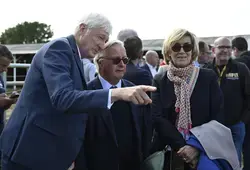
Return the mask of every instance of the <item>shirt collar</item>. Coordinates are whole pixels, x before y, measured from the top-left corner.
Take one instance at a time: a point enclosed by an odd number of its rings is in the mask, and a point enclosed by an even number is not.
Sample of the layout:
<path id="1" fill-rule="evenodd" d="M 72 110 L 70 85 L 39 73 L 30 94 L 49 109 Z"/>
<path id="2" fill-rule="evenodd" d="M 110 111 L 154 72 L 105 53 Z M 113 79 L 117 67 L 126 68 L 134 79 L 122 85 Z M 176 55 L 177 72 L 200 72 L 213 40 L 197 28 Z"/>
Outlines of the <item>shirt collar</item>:
<path id="1" fill-rule="evenodd" d="M 82 58 L 81 61 L 82 59 L 83 64 L 85 64 L 92 63 L 90 59 L 86 58 Z"/>
<path id="2" fill-rule="evenodd" d="M 78 54 L 81 60 L 82 57 L 81 56 L 80 50 L 77 44 L 76 44 L 78 52 Z"/>
<path id="3" fill-rule="evenodd" d="M 146 62 L 146 64 L 147 64 L 149 68 L 154 69 L 156 69 L 156 66 L 154 67 L 150 64 Z"/>
<path id="4" fill-rule="evenodd" d="M 104 89 L 109 89 L 114 85 L 112 85 L 102 77 L 99 75 L 98 76 L 100 81 L 103 88 Z M 115 85 L 117 88 L 121 88 L 121 82 L 122 84 L 121 80 Z"/>

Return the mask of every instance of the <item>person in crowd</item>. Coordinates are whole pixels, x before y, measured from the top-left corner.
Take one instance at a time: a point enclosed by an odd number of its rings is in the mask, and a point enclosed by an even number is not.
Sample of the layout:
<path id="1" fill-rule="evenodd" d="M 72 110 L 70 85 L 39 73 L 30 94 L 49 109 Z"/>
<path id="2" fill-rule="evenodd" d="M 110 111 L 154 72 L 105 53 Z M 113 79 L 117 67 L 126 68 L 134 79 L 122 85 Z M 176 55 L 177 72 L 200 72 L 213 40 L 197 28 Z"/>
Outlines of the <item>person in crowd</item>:
<path id="1" fill-rule="evenodd" d="M 153 126 L 155 130 L 154 147 L 161 151 L 168 143 L 174 152 L 174 153 L 178 152 L 178 156 L 180 156 L 184 162 L 178 160 L 178 165 L 187 169 L 191 168 L 188 166 L 193 163 L 196 165 L 198 159 L 199 151 L 198 149 L 186 143 L 191 136 L 190 129 L 200 126 L 213 120 L 223 123 L 224 118 L 223 107 L 223 94 L 217 82 L 216 74 L 211 70 L 198 67 L 194 65 L 194 61 L 198 55 L 198 43 L 195 35 L 187 30 L 183 29 L 178 29 L 173 31 L 168 38 L 164 40 L 162 52 L 165 60 L 169 60 L 169 68 L 164 72 L 159 73 L 154 77 L 153 84 L 157 89 L 155 92 L 152 92 L 152 106 Z M 166 170 L 168 161 L 166 158 L 165 163 Z M 213 139 L 217 141 L 221 139 Z"/>
<path id="2" fill-rule="evenodd" d="M 130 102 L 120 101 L 115 101 L 110 110 L 103 111 L 102 116 L 96 115 L 89 115 L 86 131 L 86 135 L 84 144 L 87 169 L 90 170 L 100 170 L 104 169 L 113 170 L 138 170 L 142 161 L 147 155 L 151 138 L 150 134 L 151 130 L 150 121 L 152 120 L 150 116 L 150 110 L 144 107 L 140 107 Z M 95 63 L 97 67 L 99 75 L 95 79 L 88 83 L 88 89 L 93 90 L 126 87 L 134 86 L 134 84 L 122 78 L 126 71 L 126 65 L 128 62 L 126 51 L 122 42 L 118 40 L 108 41 L 105 47 L 104 51 L 100 52 L 95 58 Z"/>
<path id="3" fill-rule="evenodd" d="M 145 58 L 146 64 L 142 67 L 140 67 L 148 71 L 150 74 L 152 78 L 157 74 L 157 69 L 159 62 L 159 56 L 157 52 L 152 50 L 150 50 L 145 54 Z"/>
<path id="4" fill-rule="evenodd" d="M 250 70 L 250 51 L 248 51 L 248 43 L 244 37 L 235 37 L 232 41 L 232 48 L 234 56 L 236 56 L 236 57 L 235 61 L 244 63 L 244 65 L 245 63 Z M 243 146 L 243 156 L 244 160 L 250 160 L 250 129 L 249 120 L 248 120 L 245 125 L 245 131 L 246 129 L 245 136 Z M 250 170 L 250 161 L 244 161 L 244 170 Z"/>
<path id="5" fill-rule="evenodd" d="M 214 43 L 213 52 L 215 57 L 214 61 L 210 64 L 205 67 L 211 69 L 217 74 L 217 80 L 224 95 L 224 101 L 225 105 L 224 109 L 225 113 L 225 125 L 231 129 L 232 134 L 235 146 L 238 154 L 239 161 L 241 164 L 242 151 L 242 147 L 244 139 L 245 133 L 245 125 L 248 121 L 250 117 L 250 72 L 246 65 L 242 63 L 234 61 L 231 57 L 232 47 L 231 43 L 229 39 L 225 37 L 221 37 L 216 39 Z"/>
<path id="6" fill-rule="evenodd" d="M 125 40 L 124 45 L 124 46 L 126 50 L 127 57 L 129 58 L 129 62 L 127 65 L 127 69 L 125 74 L 123 78 L 130 81 L 136 85 L 151 85 L 152 83 L 152 78 L 149 72 L 137 66 L 139 61 L 142 57 L 143 53 L 142 48 L 142 42 L 140 38 L 136 36 L 137 37 L 132 37 Z"/>
<path id="7" fill-rule="evenodd" d="M 123 42 L 125 42 L 126 39 L 133 37 L 138 36 L 138 34 L 135 30 L 131 29 L 124 29 L 120 31 L 117 36 L 117 39 Z"/>
<path id="8" fill-rule="evenodd" d="M 248 68 L 250 68 L 250 51 L 248 51 L 248 44 L 247 40 L 243 37 L 235 37 L 232 41 L 232 47 L 233 53 L 236 58 L 235 60 L 239 62 L 242 62 L 247 65 Z"/>
<path id="9" fill-rule="evenodd" d="M 198 46 L 199 44 L 199 53 L 197 61 L 198 62 L 200 67 L 204 67 L 203 66 L 210 62 L 211 54 L 212 53 L 209 49 L 209 48 L 208 44 L 203 41 L 199 41 Z"/>
<path id="10" fill-rule="evenodd" d="M 1 134 L 4 127 L 5 122 L 4 117 L 5 119 L 5 111 L 11 107 L 16 101 L 18 97 L 19 94 L 16 92 L 14 92 L 9 96 L 6 95 L 6 89 L 4 81 L 2 75 L 5 71 L 6 73 L 9 66 L 13 59 L 13 55 L 12 54 L 6 46 L 2 45 L 0 45 L 0 83 L 0 132 Z M 0 160 L 1 158 L 1 151 L 0 153 Z M 1 166 L 0 168 L 1 170 Z"/>
<path id="11" fill-rule="evenodd" d="M 104 110 L 108 110 L 114 102 L 120 100 L 133 102 L 135 104 L 149 104 L 151 100 L 146 92 L 155 90 L 155 87 L 147 86 L 141 86 L 111 89 L 87 90 L 81 58 L 93 58 L 99 52 L 103 50 L 108 39 L 112 31 L 112 26 L 109 20 L 103 15 L 96 13 L 91 13 L 84 16 L 80 21 L 76 28 L 74 35 L 53 40 L 44 45 L 35 55 L 28 72 L 26 78 L 21 94 L 14 110 L 3 131 L 0 139 L 3 158 L 2 163 L 3 170 L 67 170 L 73 163 L 84 162 L 84 159 L 79 159 L 78 155 L 81 155 L 85 132 L 88 115 L 97 115 L 102 116 L 100 113 Z"/>

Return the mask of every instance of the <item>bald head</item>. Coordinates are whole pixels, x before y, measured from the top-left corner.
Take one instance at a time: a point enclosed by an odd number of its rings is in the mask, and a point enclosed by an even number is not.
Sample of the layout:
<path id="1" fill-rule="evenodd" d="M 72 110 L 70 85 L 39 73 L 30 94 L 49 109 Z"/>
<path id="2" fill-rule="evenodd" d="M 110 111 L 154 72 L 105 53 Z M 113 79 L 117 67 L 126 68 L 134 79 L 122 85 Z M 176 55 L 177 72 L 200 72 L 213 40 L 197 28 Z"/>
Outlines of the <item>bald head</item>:
<path id="1" fill-rule="evenodd" d="M 118 33 L 117 38 L 119 40 L 123 42 L 127 39 L 133 37 L 138 36 L 137 32 L 135 30 L 131 29 L 126 29 L 122 30 Z"/>
<path id="2" fill-rule="evenodd" d="M 224 37 L 220 37 L 215 40 L 214 45 L 213 51 L 214 55 L 216 58 L 217 65 L 223 65 L 227 64 L 228 60 L 230 59 L 232 50 L 231 46 L 231 42 L 228 38 Z"/>
<path id="3" fill-rule="evenodd" d="M 218 38 L 214 41 L 214 45 L 217 46 L 224 45 L 222 44 L 226 45 L 230 45 L 231 47 L 231 42 L 228 38 L 224 37 L 220 37 Z"/>
<path id="4" fill-rule="evenodd" d="M 159 62 L 159 57 L 157 52 L 152 50 L 151 50 L 147 51 L 147 53 L 145 54 L 145 58 L 146 62 L 153 66 L 157 66 L 157 65 Z"/>

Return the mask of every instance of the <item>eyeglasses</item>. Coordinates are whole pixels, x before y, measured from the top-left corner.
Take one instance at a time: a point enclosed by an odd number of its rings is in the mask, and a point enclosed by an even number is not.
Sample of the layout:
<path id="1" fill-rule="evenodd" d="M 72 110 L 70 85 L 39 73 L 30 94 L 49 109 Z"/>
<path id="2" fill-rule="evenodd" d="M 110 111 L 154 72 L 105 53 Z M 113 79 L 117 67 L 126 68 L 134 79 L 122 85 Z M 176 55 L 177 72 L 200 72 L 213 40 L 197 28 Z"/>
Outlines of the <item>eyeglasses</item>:
<path id="1" fill-rule="evenodd" d="M 231 46 L 216 46 L 216 48 L 221 49 L 231 49 Z"/>
<path id="2" fill-rule="evenodd" d="M 118 65 L 121 61 L 125 64 L 128 64 L 129 60 L 127 57 L 119 58 L 121 57 L 112 58 L 104 57 L 99 58 L 102 59 L 111 60 L 112 61 L 114 65 Z"/>
<path id="3" fill-rule="evenodd" d="M 177 43 L 173 46 L 172 47 L 172 51 L 177 52 L 179 52 L 181 49 L 182 47 L 185 52 L 189 52 L 193 49 L 193 45 L 188 43 L 186 43 L 182 45 L 178 43 Z"/>

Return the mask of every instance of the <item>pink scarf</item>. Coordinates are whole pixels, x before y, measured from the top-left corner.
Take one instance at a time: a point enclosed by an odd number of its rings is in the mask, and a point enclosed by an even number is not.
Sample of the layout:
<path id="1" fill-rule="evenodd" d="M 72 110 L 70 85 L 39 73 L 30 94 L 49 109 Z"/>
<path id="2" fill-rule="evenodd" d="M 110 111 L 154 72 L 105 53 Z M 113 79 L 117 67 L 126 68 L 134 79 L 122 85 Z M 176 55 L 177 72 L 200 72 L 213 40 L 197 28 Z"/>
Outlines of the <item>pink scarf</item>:
<path id="1" fill-rule="evenodd" d="M 190 100 L 192 92 L 195 86 L 199 73 L 199 67 L 195 67 L 193 63 L 184 68 L 177 68 L 170 62 L 169 68 L 167 74 L 167 78 L 174 83 L 174 87 L 176 98 L 175 109 L 178 115 L 177 118 L 176 122 L 176 126 L 179 131 L 183 136 L 186 139 L 190 138 L 189 137 L 189 131 L 192 127 L 191 114 Z"/>

